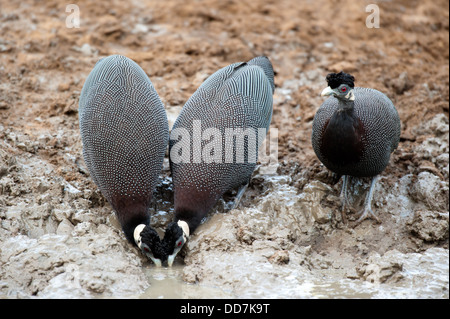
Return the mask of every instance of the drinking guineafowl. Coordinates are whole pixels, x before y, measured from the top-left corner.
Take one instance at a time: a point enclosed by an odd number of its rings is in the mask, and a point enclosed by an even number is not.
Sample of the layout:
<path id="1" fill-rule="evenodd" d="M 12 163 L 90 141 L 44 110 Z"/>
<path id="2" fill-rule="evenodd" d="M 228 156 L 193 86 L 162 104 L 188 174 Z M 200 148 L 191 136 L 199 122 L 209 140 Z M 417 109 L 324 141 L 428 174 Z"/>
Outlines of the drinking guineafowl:
<path id="1" fill-rule="evenodd" d="M 149 215 L 148 211 L 152 198 L 152 193 L 157 183 L 161 170 L 169 136 L 168 122 L 163 105 L 150 80 L 138 64 L 126 57 L 118 55 L 113 55 L 99 60 L 86 80 L 80 95 L 79 106 L 79 121 L 85 162 L 94 181 L 115 211 L 127 239 L 138 246 L 144 254 L 157 264 L 161 264 L 161 252 L 160 238 L 154 229 L 149 226 Z"/>
<path id="2" fill-rule="evenodd" d="M 226 191 L 241 187 L 237 197 L 238 201 L 250 179 L 255 167 L 258 149 L 269 127 L 272 115 L 274 84 L 274 75 L 272 66 L 267 57 L 257 57 L 247 62 L 234 63 L 217 71 L 203 83 L 186 103 L 174 124 L 169 142 L 170 160 L 174 190 L 175 219 L 169 224 L 162 242 L 167 248 L 168 262 L 169 266 L 188 238 L 200 224 L 202 220 Z"/>
<path id="3" fill-rule="evenodd" d="M 370 216 L 379 221 L 371 208 L 371 202 L 378 175 L 385 169 L 388 164 L 391 154 L 397 147 L 399 143 L 401 127 L 399 115 L 391 100 L 384 94 L 374 89 L 354 87 L 354 77 L 341 71 L 340 73 L 331 73 L 326 76 L 328 87 L 322 91 L 321 96 L 331 96 L 320 107 L 314 117 L 312 132 L 312 146 L 319 160 L 329 169 L 337 174 L 344 176 L 341 197 L 343 202 L 342 209 L 342 216 L 345 223 L 346 221 L 345 211 L 348 205 L 347 190 L 347 184 L 348 176 L 361 177 L 372 177 L 370 189 L 365 201 L 364 208 L 357 223 Z"/>

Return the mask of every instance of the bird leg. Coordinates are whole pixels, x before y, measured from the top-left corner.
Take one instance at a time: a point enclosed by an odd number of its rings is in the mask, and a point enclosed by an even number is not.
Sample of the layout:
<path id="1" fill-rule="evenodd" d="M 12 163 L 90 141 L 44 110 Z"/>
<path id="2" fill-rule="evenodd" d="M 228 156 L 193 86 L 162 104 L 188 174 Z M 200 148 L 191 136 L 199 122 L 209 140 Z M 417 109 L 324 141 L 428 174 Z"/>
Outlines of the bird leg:
<path id="1" fill-rule="evenodd" d="M 378 217 L 374 214 L 371 207 L 371 203 L 373 196 L 373 194 L 377 180 L 378 180 L 378 176 L 374 176 L 372 179 L 371 184 L 368 195 L 367 195 L 364 206 L 364 209 L 359 213 L 360 215 L 359 219 L 355 223 L 358 224 L 368 217 L 372 217 L 373 218 L 379 223 L 380 223 L 380 221 Z"/>
<path id="2" fill-rule="evenodd" d="M 231 208 L 232 209 L 236 209 L 238 206 L 241 200 L 243 195 L 247 188 L 249 184 L 249 183 L 246 184 L 241 186 L 239 189 L 235 198 L 235 200 Z"/>
<path id="3" fill-rule="evenodd" d="M 347 194 L 347 189 L 348 175 L 344 175 L 343 178 L 343 183 L 340 196 L 342 204 L 341 216 L 344 223 L 347 224 L 347 222 L 346 211 L 350 205 L 349 204 Z"/>

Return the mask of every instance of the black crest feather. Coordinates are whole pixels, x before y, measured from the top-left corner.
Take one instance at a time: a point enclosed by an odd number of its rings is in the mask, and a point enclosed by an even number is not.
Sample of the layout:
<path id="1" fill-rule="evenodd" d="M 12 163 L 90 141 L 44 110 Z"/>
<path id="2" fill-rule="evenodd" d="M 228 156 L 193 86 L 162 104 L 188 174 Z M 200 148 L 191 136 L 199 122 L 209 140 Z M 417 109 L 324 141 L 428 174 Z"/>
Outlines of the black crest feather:
<path id="1" fill-rule="evenodd" d="M 142 243 L 144 243 L 151 249 L 154 256 L 154 257 L 159 259 L 164 260 L 164 258 L 167 258 L 166 255 L 165 249 L 162 247 L 160 238 L 155 229 L 147 225 L 142 231 L 140 234 L 141 236 Z"/>
<path id="2" fill-rule="evenodd" d="M 161 241 L 158 248 L 158 252 L 161 256 L 161 260 L 163 261 L 167 260 L 168 256 L 173 254 L 175 246 L 175 241 L 183 235 L 183 231 L 178 225 L 176 222 L 172 222 L 170 223 L 169 223 L 166 229 L 164 238 Z"/>
<path id="3" fill-rule="evenodd" d="M 352 75 L 345 73 L 342 71 L 338 73 L 331 73 L 326 76 L 326 80 L 327 80 L 329 86 L 333 89 L 337 88 L 338 87 L 342 84 L 346 84 L 351 87 L 354 88 L 354 83 L 355 79 Z"/>
<path id="4" fill-rule="evenodd" d="M 163 242 L 167 242 L 165 243 L 172 245 L 171 249 L 175 243 L 175 241 L 183 235 L 183 232 L 176 222 L 172 222 L 167 226 Z"/>

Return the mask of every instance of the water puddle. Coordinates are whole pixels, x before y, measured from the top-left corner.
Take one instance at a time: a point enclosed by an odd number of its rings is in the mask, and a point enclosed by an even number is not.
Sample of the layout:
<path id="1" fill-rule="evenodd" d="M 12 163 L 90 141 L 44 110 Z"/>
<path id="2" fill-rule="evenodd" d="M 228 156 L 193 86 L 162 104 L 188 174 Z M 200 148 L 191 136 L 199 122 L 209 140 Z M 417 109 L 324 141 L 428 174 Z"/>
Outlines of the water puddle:
<path id="1" fill-rule="evenodd" d="M 150 285 L 150 287 L 139 297 L 143 299 L 191 299 L 214 298 L 226 299 L 229 298 L 235 298 L 236 296 L 229 292 L 223 290 L 218 287 L 206 286 L 198 284 L 193 284 L 187 283 L 182 280 L 182 274 L 184 265 L 174 265 L 171 268 L 165 267 L 158 268 L 153 265 L 148 265 L 143 269 Z"/>
<path id="2" fill-rule="evenodd" d="M 227 264 L 233 264 L 231 274 L 227 269 L 215 263 L 213 256 L 211 260 L 212 268 L 206 269 L 203 280 L 200 284 L 193 284 L 183 281 L 183 269 L 188 266 L 182 264 L 178 264 L 171 268 L 157 268 L 152 265 L 147 265 L 143 269 L 150 286 L 140 297 L 156 299 L 206 299 L 251 298 L 277 298 L 342 299 L 417 298 L 448 298 L 448 252 L 444 249 L 434 248 L 423 254 L 403 254 L 396 252 L 383 257 L 376 262 L 383 263 L 384 258 L 399 260 L 404 268 L 399 272 L 396 280 L 390 279 L 384 283 L 345 278 L 331 275 L 319 275 L 305 270 L 300 267 L 283 267 L 267 265 L 256 262 L 251 262 L 251 255 L 246 259 L 241 261 L 249 267 L 240 267 L 233 258 L 233 254 L 227 258 Z M 428 269 L 426 276 L 418 270 L 424 267 Z M 193 270 L 191 266 L 186 271 Z M 216 286 L 211 284 L 217 282 Z"/>

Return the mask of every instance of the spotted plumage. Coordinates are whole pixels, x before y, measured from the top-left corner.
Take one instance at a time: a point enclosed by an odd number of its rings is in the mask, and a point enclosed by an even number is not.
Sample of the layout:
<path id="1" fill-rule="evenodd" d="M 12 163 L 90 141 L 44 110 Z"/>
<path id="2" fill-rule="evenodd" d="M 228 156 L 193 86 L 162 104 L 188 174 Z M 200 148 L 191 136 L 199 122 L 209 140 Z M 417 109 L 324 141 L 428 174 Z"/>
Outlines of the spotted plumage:
<path id="1" fill-rule="evenodd" d="M 79 102 L 79 121 L 85 162 L 94 181 L 115 211 L 127 238 L 132 242 L 137 242 L 140 231 L 135 236 L 135 230 L 138 225 L 148 226 L 149 220 L 148 209 L 152 199 L 152 193 L 157 183 L 161 170 L 169 135 L 168 123 L 164 107 L 150 80 L 142 69 L 133 61 L 123 56 L 113 55 L 100 60 L 89 75 L 82 89 Z M 147 243 L 151 250 L 153 243 Z"/>
<path id="2" fill-rule="evenodd" d="M 390 99 L 384 94 L 374 89 L 357 87 L 354 88 L 354 77 L 345 73 L 341 72 L 336 74 L 332 73 L 327 76 L 329 87 L 322 92 L 323 97 L 331 95 L 319 108 L 313 120 L 312 137 L 312 146 L 319 160 L 329 169 L 339 175 L 344 175 L 344 186 L 347 181 L 347 176 L 364 177 L 375 177 L 385 169 L 389 162 L 391 153 L 398 147 L 401 127 L 398 112 Z M 375 182 L 373 182 L 365 210 L 362 215 L 365 219 L 369 214 L 376 218 L 370 210 L 370 202 Z M 345 205 L 347 201 L 345 186 L 343 190 Z"/>
<path id="3" fill-rule="evenodd" d="M 265 57 L 257 57 L 248 62 L 234 63 L 217 71 L 204 82 L 186 103 L 174 124 L 169 145 L 172 176 L 174 188 L 175 222 L 184 222 L 188 225 L 190 234 L 194 231 L 206 215 L 226 191 L 248 184 L 256 164 L 258 148 L 264 138 L 269 127 L 272 115 L 274 84 L 274 76 L 271 62 Z M 187 133 L 190 138 L 183 138 L 183 133 Z"/>

